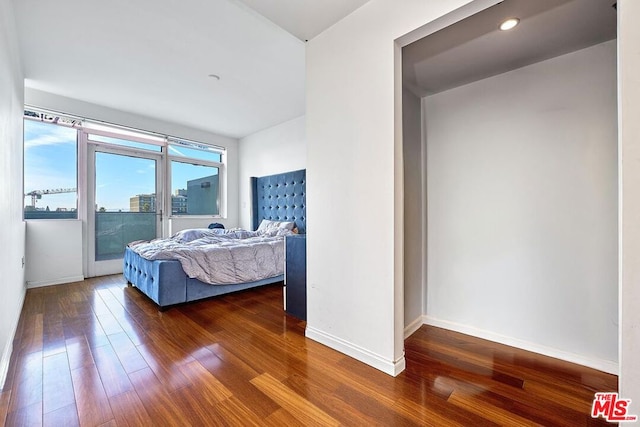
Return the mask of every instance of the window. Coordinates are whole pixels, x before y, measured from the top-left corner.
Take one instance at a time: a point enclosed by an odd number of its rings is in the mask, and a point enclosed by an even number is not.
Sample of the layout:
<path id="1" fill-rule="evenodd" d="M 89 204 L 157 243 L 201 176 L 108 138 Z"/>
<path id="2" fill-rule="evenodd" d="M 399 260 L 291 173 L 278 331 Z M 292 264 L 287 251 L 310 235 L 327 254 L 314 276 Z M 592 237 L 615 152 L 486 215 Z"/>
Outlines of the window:
<path id="1" fill-rule="evenodd" d="M 171 140 L 167 150 L 170 156 L 171 192 L 171 215 L 207 215 L 216 216 L 220 214 L 220 169 L 222 165 L 222 154 L 219 149 L 190 141 L 178 140 Z"/>
<path id="2" fill-rule="evenodd" d="M 219 215 L 219 168 L 207 165 L 186 163 L 185 162 L 173 160 L 171 163 L 171 193 L 172 215 Z"/>
<path id="3" fill-rule="evenodd" d="M 169 146 L 169 155 L 176 157 L 187 157 L 214 162 L 221 163 L 222 157 L 220 150 L 210 146 L 189 141 L 172 139 Z"/>
<path id="4" fill-rule="evenodd" d="M 140 184 L 139 176 L 128 178 L 128 184 L 120 186 L 130 192 L 126 207 L 124 202 L 111 206 L 107 197 L 108 191 L 97 183 L 95 210 L 104 214 L 114 210 L 119 213 L 131 210 L 140 213 L 154 213 L 156 208 L 175 216 L 189 215 L 218 216 L 223 213 L 221 196 L 225 181 L 225 148 L 173 137 L 56 113 L 41 111 L 27 107 L 24 112 L 24 219 L 39 219 L 78 218 L 78 197 L 84 204 L 93 199 L 84 193 L 78 195 L 78 163 L 81 170 L 93 170 L 86 163 L 94 161 L 93 167 L 98 169 L 99 157 L 78 159 L 79 153 L 98 151 L 124 153 L 133 157 L 153 157 L 157 159 L 157 188 L 153 191 L 133 190 L 132 183 Z M 100 166 L 101 170 L 124 177 L 123 169 L 118 166 Z M 146 169 L 129 167 L 126 171 L 142 174 Z M 162 200 L 155 201 L 155 194 L 163 195 Z M 87 183 L 86 176 L 79 182 Z M 142 200 L 145 195 L 149 196 L 148 200 Z"/>
<path id="5" fill-rule="evenodd" d="M 101 142 L 130 148 L 134 148 L 157 152 L 161 152 L 161 146 L 152 144 L 139 142 L 126 139 L 117 138 L 100 135 L 93 133 L 89 133 L 89 140 L 92 141 Z"/>
<path id="6" fill-rule="evenodd" d="M 73 124 L 62 125 L 58 123 L 59 118 L 42 114 L 33 119 L 24 118 L 24 219 L 77 219 L 77 129 L 68 126 Z"/>

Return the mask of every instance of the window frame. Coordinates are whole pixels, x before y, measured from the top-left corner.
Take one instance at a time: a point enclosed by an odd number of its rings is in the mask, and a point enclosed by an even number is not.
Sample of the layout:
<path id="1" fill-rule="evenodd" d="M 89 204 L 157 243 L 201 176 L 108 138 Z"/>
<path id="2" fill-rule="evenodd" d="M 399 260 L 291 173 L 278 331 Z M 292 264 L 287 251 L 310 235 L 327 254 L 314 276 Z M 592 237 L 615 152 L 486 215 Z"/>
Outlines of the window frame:
<path id="1" fill-rule="evenodd" d="M 25 106 L 23 116 L 23 156 L 22 189 L 23 199 L 22 206 L 22 217 L 23 221 L 63 221 L 68 220 L 75 221 L 81 219 L 81 207 L 82 199 L 81 195 L 80 156 L 81 148 L 80 135 L 81 127 L 78 119 L 47 112 Z M 75 196 L 76 202 L 74 218 L 26 218 L 26 209 L 25 198 L 29 195 L 26 193 L 25 182 L 26 173 L 25 156 L 27 147 L 25 137 L 25 124 L 27 121 L 45 123 L 54 126 L 58 126 L 74 130 L 76 134 L 75 145 Z M 60 119 L 67 121 L 71 123 L 60 123 Z M 27 110 L 28 111 L 37 115 L 26 114 Z M 33 192 L 39 190 L 30 190 Z"/>
<path id="2" fill-rule="evenodd" d="M 181 139 L 176 139 L 170 138 L 167 144 L 166 155 L 167 163 L 166 167 L 167 173 L 166 187 L 168 196 L 165 201 L 165 210 L 169 219 L 174 218 L 186 219 L 209 218 L 226 218 L 226 194 L 223 192 L 226 187 L 226 150 L 220 148 L 212 145 Z M 214 167 L 218 168 L 218 214 L 174 214 L 172 208 L 172 202 L 171 197 L 173 194 L 172 181 L 173 171 L 172 162 L 184 163 L 197 166 Z M 173 145 L 184 146 L 183 143 L 191 143 L 198 146 L 205 146 L 209 149 L 220 154 L 221 161 L 219 162 L 191 157 L 170 154 L 169 146 Z M 197 147 L 187 147 L 190 148 L 201 149 Z"/>
<path id="3" fill-rule="evenodd" d="M 180 218 L 184 219 L 213 218 L 227 218 L 227 148 L 209 143 L 152 132 L 126 126 L 89 119 L 32 106 L 24 104 L 23 120 L 38 121 L 75 129 L 76 133 L 76 220 L 86 221 L 87 209 L 84 205 L 87 201 L 86 189 L 87 173 L 87 143 L 116 148 L 124 148 L 129 150 L 161 154 L 164 171 L 163 190 L 165 194 L 171 194 L 172 165 L 173 161 L 201 166 L 218 167 L 218 214 L 205 215 L 173 214 L 171 197 L 163 197 L 164 219 Z M 142 148 L 129 147 L 91 140 L 89 136 L 91 134 L 145 143 L 162 147 L 160 153 L 146 150 Z M 169 148 L 171 146 L 200 150 L 204 152 L 211 151 L 220 155 L 220 161 L 200 159 L 195 157 L 170 154 Z M 22 189 L 24 193 L 24 169 Z M 25 211 L 23 206 L 22 210 L 23 220 Z M 24 134 L 23 136 L 23 151 L 24 149 Z M 46 220 L 61 220 L 51 218 Z"/>

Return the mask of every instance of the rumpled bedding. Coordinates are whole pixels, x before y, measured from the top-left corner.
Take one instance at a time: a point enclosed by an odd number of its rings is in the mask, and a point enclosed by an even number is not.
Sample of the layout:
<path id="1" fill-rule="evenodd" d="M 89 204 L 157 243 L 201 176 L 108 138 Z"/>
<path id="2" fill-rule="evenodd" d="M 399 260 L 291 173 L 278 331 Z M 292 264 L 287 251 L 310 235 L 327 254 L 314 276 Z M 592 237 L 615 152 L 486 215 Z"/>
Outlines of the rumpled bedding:
<path id="1" fill-rule="evenodd" d="M 210 284 L 231 284 L 251 282 L 284 274 L 284 236 L 294 233 L 284 229 L 259 232 L 238 229 L 226 230 L 193 229 L 179 232 L 170 238 L 133 242 L 128 245 L 131 249 L 147 260 L 178 260 L 188 276 Z"/>

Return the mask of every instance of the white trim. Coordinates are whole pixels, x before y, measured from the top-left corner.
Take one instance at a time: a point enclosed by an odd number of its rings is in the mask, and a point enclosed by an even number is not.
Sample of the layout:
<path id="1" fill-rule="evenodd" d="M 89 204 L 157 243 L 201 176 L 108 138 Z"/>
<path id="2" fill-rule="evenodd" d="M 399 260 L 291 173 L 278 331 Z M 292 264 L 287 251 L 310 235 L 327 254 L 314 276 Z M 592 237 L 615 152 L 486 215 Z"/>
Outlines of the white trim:
<path id="1" fill-rule="evenodd" d="M 184 156 L 167 155 L 165 184 L 168 191 L 169 196 L 165 202 L 165 208 L 168 219 L 179 218 L 226 218 L 226 207 L 227 203 L 226 196 L 226 165 L 221 162 L 192 158 Z M 188 164 L 199 166 L 214 167 L 218 169 L 218 196 L 217 205 L 218 214 L 200 214 L 196 215 L 182 214 L 173 214 L 171 201 L 172 187 L 172 177 L 173 169 L 172 162 Z"/>
<path id="2" fill-rule="evenodd" d="M 357 345 L 314 328 L 307 326 L 305 333 L 306 337 L 336 350 L 360 361 L 385 373 L 395 377 L 405 369 L 405 361 L 404 352 L 400 359 L 395 361 L 388 360 Z"/>
<path id="3" fill-rule="evenodd" d="M 17 311 L 18 315 L 15 320 L 8 339 L 0 360 L 0 391 L 4 389 L 6 378 L 8 373 L 9 367 L 10 362 L 13 351 L 13 344 L 17 330 L 25 299 L 26 295 L 26 291 L 22 292 L 22 296 L 20 301 L 18 305 L 21 308 Z"/>
<path id="4" fill-rule="evenodd" d="M 396 41 L 400 47 L 404 47 L 414 42 L 430 35 L 440 30 L 465 19 L 497 4 L 504 0 L 474 0 L 414 30 L 396 39 Z"/>
<path id="5" fill-rule="evenodd" d="M 129 130 L 122 129 L 114 125 L 108 125 L 110 126 L 100 125 L 101 129 L 90 126 L 82 126 L 81 128 L 88 136 L 89 141 L 93 143 L 98 143 L 102 142 L 91 138 L 92 135 L 100 136 L 127 141 L 133 141 L 158 147 L 166 147 L 166 140 L 159 137 L 143 134 Z M 115 145 L 119 147 L 130 147 L 127 145 L 109 144 L 111 145 Z M 116 129 L 121 132 L 115 132 L 111 129 Z M 150 150 L 148 151 L 157 152 Z"/>
<path id="6" fill-rule="evenodd" d="M 423 316 L 420 316 L 417 318 L 404 328 L 404 339 L 406 339 L 419 329 L 424 323 L 423 320 Z"/>
<path id="7" fill-rule="evenodd" d="M 393 359 L 404 359 L 404 342 L 403 329 L 405 314 L 405 217 L 404 149 L 402 98 L 402 48 L 394 42 L 394 142 L 393 163 L 394 167 L 393 192 L 394 203 L 393 216 L 393 297 Z"/>
<path id="8" fill-rule="evenodd" d="M 226 153 L 227 148 L 222 146 L 197 141 L 189 139 L 170 136 L 167 136 L 166 139 L 167 145 L 176 145 L 183 146 L 187 148 L 197 149 L 205 151 L 209 149 L 222 155 L 222 154 Z M 195 145 L 195 147 L 189 147 L 188 144 Z"/>
<path id="9" fill-rule="evenodd" d="M 595 369 L 611 374 L 618 375 L 619 371 L 619 365 L 617 361 L 613 361 L 587 357 L 557 349 L 530 342 L 465 325 L 460 324 L 444 320 L 435 319 L 429 316 L 423 316 L 423 320 L 424 324 L 442 328 L 487 340 L 543 355 Z"/>
<path id="10" fill-rule="evenodd" d="M 150 131 L 97 119 L 93 119 L 50 109 L 38 107 L 34 105 L 25 103 L 24 109 L 53 116 L 57 116 L 64 119 L 72 120 L 76 120 L 77 124 L 73 126 L 68 126 L 64 124 L 58 124 L 62 126 L 71 127 L 80 130 L 84 130 L 89 133 L 123 139 L 128 139 L 155 145 L 165 146 L 168 140 L 171 136 L 158 132 Z M 31 120 L 47 122 L 38 118 L 23 115 L 23 118 Z"/>
<path id="11" fill-rule="evenodd" d="M 428 124 L 425 112 L 426 110 L 426 97 L 420 98 L 421 132 L 421 208 L 422 212 L 421 225 L 421 248 L 422 252 L 421 291 L 421 305 L 422 313 L 427 313 L 428 284 L 428 274 L 429 270 L 428 259 L 428 228 L 429 224 L 428 211 L 428 193 L 427 170 L 427 128 Z"/>
<path id="12" fill-rule="evenodd" d="M 52 280 L 36 281 L 27 281 L 27 288 L 29 289 L 48 286 L 57 285 L 76 282 L 84 281 L 85 277 L 81 275 L 79 276 L 70 276 L 56 279 Z"/>
<path id="13" fill-rule="evenodd" d="M 77 199 L 77 218 L 81 221 L 82 255 L 82 272 L 85 277 L 89 277 L 89 248 L 92 247 L 95 249 L 95 245 L 88 243 L 88 219 L 89 212 L 93 212 L 94 208 L 89 206 L 88 201 L 88 192 L 91 184 L 89 181 L 88 170 L 88 163 L 89 149 L 87 141 L 88 135 L 83 132 L 78 132 L 77 137 L 78 144 L 77 151 L 77 161 L 78 167 L 77 174 L 77 184 L 78 188 Z"/>

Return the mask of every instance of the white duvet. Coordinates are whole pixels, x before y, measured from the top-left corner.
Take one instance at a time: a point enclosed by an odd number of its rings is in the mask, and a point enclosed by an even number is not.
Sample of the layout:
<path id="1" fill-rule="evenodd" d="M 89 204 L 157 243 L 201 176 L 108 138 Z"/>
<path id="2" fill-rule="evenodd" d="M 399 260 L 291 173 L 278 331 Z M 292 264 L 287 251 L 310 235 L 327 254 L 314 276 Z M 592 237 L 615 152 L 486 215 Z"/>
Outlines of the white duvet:
<path id="1" fill-rule="evenodd" d="M 180 232 L 168 239 L 157 239 L 149 241 L 130 242 L 129 247 L 144 258 L 150 260 L 161 260 L 174 259 L 179 261 L 188 276 L 209 284 L 230 284 L 251 282 L 280 275 L 284 273 L 284 236 L 293 233 L 287 230 L 281 230 L 265 232 L 257 232 L 242 230 L 219 230 L 195 229 Z"/>

